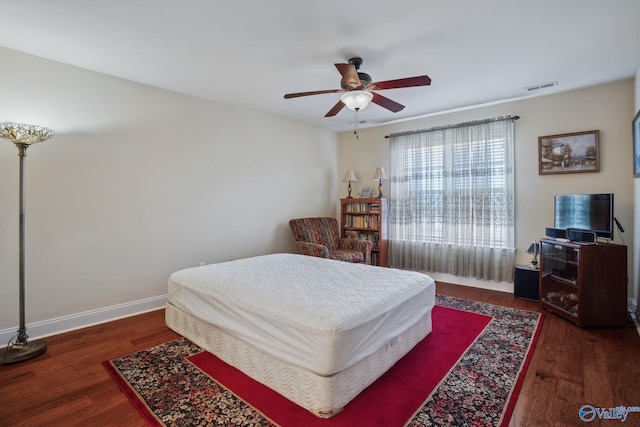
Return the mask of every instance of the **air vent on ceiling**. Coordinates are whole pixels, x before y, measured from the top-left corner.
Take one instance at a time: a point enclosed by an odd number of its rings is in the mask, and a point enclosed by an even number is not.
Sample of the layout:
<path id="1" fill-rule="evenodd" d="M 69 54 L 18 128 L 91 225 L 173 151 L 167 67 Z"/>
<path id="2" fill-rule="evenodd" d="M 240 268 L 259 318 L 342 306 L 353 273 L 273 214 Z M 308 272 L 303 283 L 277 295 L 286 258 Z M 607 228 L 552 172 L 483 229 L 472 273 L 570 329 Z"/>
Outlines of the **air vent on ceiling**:
<path id="1" fill-rule="evenodd" d="M 558 81 L 555 81 L 547 83 L 532 86 L 528 87 L 525 87 L 525 91 L 530 92 L 536 91 L 537 90 L 546 89 L 558 85 Z"/>

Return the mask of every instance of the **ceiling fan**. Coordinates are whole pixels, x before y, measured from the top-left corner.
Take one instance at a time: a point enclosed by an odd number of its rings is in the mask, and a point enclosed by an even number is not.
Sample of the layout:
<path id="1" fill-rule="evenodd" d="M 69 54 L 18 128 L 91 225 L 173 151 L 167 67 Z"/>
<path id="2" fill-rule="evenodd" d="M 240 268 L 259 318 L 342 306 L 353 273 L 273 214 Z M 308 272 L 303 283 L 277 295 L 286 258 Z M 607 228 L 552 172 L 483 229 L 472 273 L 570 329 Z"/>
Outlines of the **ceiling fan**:
<path id="1" fill-rule="evenodd" d="M 326 113 L 324 117 L 333 117 L 346 106 L 351 109 L 357 111 L 367 106 L 370 101 L 395 113 L 400 111 L 406 107 L 377 93 L 374 91 L 430 85 L 431 80 L 427 75 L 383 81 L 373 82 L 369 74 L 358 71 L 363 62 L 362 58 L 357 57 L 349 59 L 348 63 L 334 64 L 342 76 L 340 83 L 341 88 L 315 91 L 284 94 L 285 99 L 314 95 L 332 93 L 343 93 L 339 101 Z"/>

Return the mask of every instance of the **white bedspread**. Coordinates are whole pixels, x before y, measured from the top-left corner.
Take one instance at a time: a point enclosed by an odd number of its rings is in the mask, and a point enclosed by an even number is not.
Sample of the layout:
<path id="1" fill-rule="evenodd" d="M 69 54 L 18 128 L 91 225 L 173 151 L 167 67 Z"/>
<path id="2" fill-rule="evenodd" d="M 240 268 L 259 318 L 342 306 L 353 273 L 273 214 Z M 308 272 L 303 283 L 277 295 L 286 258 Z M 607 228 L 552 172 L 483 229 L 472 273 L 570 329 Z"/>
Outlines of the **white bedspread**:
<path id="1" fill-rule="evenodd" d="M 342 262 L 295 254 L 273 254 L 180 270 L 169 277 L 168 302 L 192 315 L 216 326 L 271 354 L 276 357 L 320 375 L 332 375 L 354 364 L 385 345 L 392 345 L 394 339 L 431 310 L 435 302 L 435 283 L 428 275 L 408 271 Z"/>

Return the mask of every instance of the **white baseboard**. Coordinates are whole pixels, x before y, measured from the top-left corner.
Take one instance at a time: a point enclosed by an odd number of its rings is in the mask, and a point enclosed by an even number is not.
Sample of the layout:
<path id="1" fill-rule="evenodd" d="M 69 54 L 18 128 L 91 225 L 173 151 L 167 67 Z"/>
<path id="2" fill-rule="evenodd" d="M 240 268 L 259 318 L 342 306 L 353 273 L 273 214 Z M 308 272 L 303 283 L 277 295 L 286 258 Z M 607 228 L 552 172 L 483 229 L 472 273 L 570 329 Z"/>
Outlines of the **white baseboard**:
<path id="1" fill-rule="evenodd" d="M 30 339 L 38 339 L 95 325 L 146 312 L 164 308 L 167 300 L 167 295 L 159 296 L 98 309 L 38 322 L 27 324 L 27 333 Z M 513 283 L 502 282 L 482 281 L 467 277 L 461 277 L 438 273 L 428 273 L 434 280 L 475 287 L 513 293 Z M 0 348 L 6 347 L 10 339 L 16 335 L 18 326 L 14 328 L 0 330 Z"/>
<path id="2" fill-rule="evenodd" d="M 30 339 L 38 339 L 111 321 L 163 308 L 167 300 L 167 295 L 163 295 L 103 308 L 43 321 L 27 324 L 27 333 Z M 10 339 L 17 334 L 18 325 L 15 328 L 0 330 L 0 348 L 6 347 Z"/>
<path id="3" fill-rule="evenodd" d="M 430 272 L 426 273 L 434 279 L 434 280 L 454 284 L 487 289 L 510 293 L 514 293 L 514 287 L 513 282 L 500 282 L 480 280 L 470 277 L 461 277 L 443 273 Z"/>

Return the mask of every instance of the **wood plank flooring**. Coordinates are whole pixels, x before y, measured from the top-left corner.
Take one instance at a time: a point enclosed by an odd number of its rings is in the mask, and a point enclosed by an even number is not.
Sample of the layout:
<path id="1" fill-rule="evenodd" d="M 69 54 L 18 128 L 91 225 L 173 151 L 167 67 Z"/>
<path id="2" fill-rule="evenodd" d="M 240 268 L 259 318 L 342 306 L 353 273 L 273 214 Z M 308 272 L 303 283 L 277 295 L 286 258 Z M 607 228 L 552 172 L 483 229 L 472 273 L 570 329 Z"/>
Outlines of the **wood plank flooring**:
<path id="1" fill-rule="evenodd" d="M 145 426 L 144 422 L 102 367 L 102 361 L 168 341 L 178 337 L 164 324 L 164 309 L 47 338 L 48 351 L 35 359 L 17 364 L 0 366 L 0 426 Z M 510 426 L 567 426 L 582 425 L 578 417 L 578 410 L 584 404 L 607 408 L 619 406 L 640 406 L 640 337 L 634 328 L 616 329 L 581 329 L 550 313 L 546 312 L 541 333 L 511 421 Z M 516 298 L 511 294 L 438 282 L 437 293 L 536 311 L 540 311 L 537 303 Z M 640 425 L 640 413 L 631 413 L 625 425 Z M 620 421 L 602 421 L 595 419 L 589 426 L 609 426 Z"/>

